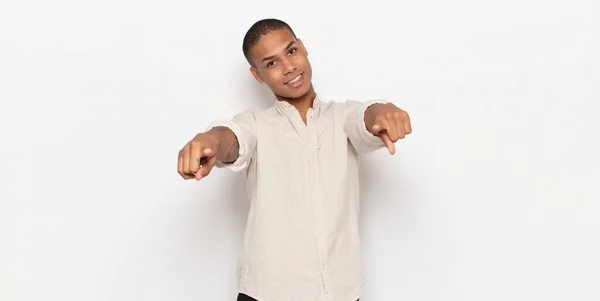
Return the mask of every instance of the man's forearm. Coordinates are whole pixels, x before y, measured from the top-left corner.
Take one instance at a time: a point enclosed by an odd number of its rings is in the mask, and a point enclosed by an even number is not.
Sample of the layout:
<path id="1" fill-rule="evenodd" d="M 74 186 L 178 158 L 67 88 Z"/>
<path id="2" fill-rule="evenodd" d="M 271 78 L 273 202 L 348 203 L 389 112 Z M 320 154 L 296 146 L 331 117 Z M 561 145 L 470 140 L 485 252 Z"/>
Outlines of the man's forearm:
<path id="1" fill-rule="evenodd" d="M 239 144 L 238 140 L 236 136 L 229 128 L 225 127 L 218 126 L 211 129 L 206 133 L 213 136 L 218 142 L 218 149 L 214 151 L 216 151 L 216 160 L 225 163 L 233 163 L 239 156 Z"/>

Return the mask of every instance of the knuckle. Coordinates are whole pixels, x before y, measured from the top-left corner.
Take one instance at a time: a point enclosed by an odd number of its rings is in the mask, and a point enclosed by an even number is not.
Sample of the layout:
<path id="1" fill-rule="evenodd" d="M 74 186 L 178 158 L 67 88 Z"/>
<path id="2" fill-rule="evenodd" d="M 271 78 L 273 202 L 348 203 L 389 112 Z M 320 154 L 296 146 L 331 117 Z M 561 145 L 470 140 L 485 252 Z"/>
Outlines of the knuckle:
<path id="1" fill-rule="evenodd" d="M 393 114 L 391 112 L 387 112 L 386 114 L 385 112 L 385 117 L 389 119 L 393 117 Z"/>

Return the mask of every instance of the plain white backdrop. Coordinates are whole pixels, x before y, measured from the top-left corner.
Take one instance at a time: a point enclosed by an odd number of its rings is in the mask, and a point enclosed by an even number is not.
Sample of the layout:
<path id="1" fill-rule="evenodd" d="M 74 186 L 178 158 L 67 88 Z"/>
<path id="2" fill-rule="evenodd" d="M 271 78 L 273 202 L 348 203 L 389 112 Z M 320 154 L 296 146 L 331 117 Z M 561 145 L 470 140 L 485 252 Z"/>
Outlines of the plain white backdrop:
<path id="1" fill-rule="evenodd" d="M 31 1 L 3 0 L 0 4 L 0 127 L 2 144 L 0 162 L 0 301 L 95 301 L 234 300 L 236 294 L 235 273 L 248 207 L 241 174 L 220 170 L 200 182 L 182 180 L 175 170 L 179 149 L 212 120 L 230 116 L 249 107 L 266 107 L 274 101 L 268 90 L 253 80 L 241 51 L 242 36 L 252 23 L 266 16 L 288 21 L 307 47 L 314 70 L 314 85 L 322 98 L 335 100 L 385 98 L 411 113 L 414 133 L 397 144 L 397 154 L 391 157 L 384 149 L 362 158 L 361 229 L 366 269 L 365 301 L 409 300 L 413 301 L 600 300 L 600 134 L 600 6 L 597 1 L 471 0 L 445 1 L 187 1 L 183 0 Z"/>

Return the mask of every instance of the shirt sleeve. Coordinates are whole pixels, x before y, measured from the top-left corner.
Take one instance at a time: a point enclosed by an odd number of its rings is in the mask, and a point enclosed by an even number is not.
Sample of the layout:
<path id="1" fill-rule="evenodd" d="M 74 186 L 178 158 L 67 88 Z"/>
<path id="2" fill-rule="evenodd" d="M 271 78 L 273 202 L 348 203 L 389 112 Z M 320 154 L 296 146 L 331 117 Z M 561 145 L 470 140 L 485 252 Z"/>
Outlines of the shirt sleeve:
<path id="1" fill-rule="evenodd" d="M 344 125 L 344 131 L 353 147 L 359 155 L 377 150 L 385 146 L 382 140 L 368 131 L 364 119 L 365 112 L 368 107 L 374 104 L 382 104 L 389 103 L 389 101 L 381 100 L 371 100 L 366 102 L 362 102 L 351 100 L 346 101 L 346 117 Z"/>
<path id="2" fill-rule="evenodd" d="M 222 119 L 210 123 L 206 129 L 207 131 L 218 126 L 229 128 L 233 132 L 237 139 L 239 146 L 238 157 L 233 163 L 225 163 L 218 161 L 216 162 L 215 166 L 219 168 L 227 168 L 236 172 L 244 170 L 248 167 L 254 155 L 256 144 L 256 120 L 254 112 L 250 111 L 246 111 L 236 115 L 231 119 Z"/>

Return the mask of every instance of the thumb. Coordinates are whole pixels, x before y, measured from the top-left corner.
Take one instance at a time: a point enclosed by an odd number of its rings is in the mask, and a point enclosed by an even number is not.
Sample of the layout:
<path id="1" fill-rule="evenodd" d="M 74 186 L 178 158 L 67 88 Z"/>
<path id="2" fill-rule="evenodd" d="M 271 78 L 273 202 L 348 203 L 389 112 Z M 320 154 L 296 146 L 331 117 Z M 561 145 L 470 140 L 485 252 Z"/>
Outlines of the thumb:
<path id="1" fill-rule="evenodd" d="M 391 140 L 386 132 L 383 132 L 379 134 L 380 139 L 383 141 L 390 154 L 393 155 L 395 154 L 395 145 Z"/>
<path id="2" fill-rule="evenodd" d="M 381 125 L 379 124 L 375 124 L 371 127 L 370 132 L 374 135 L 378 135 L 383 129 Z"/>
<path id="3" fill-rule="evenodd" d="M 196 180 L 199 180 L 205 177 L 209 174 L 216 163 L 216 157 L 215 155 L 212 155 L 204 157 L 203 158 L 199 168 L 196 172 Z"/>

